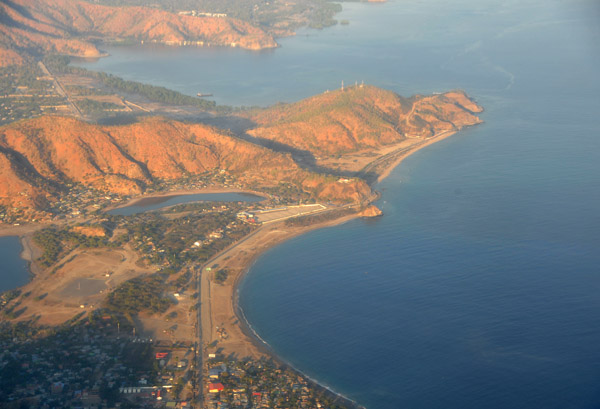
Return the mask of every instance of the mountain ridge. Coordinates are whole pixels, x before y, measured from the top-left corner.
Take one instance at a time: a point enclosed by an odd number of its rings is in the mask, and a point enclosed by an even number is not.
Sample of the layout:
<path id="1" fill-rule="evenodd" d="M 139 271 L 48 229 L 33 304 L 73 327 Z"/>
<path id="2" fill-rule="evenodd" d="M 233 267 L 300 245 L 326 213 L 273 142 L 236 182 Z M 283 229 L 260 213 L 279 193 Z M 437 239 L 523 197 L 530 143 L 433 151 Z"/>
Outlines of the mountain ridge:
<path id="1" fill-rule="evenodd" d="M 193 16 L 181 15 L 149 7 L 133 6 L 114 7 L 94 4 L 79 0 L 7 0 L 0 3 L 0 65 L 6 65 L 22 63 L 24 59 L 30 59 L 46 53 L 55 53 L 83 57 L 99 57 L 103 55 L 95 44 L 97 40 L 124 40 L 140 42 L 150 42 L 171 45 L 212 45 L 238 47 L 253 50 L 277 47 L 275 40 L 263 30 L 243 21 L 227 17 Z"/>
<path id="2" fill-rule="evenodd" d="M 482 112 L 482 108 L 473 101 L 462 91 L 456 90 L 429 96 L 416 95 L 407 99 L 393 92 L 372 86 L 365 85 L 330 91 L 291 104 L 279 104 L 272 107 L 250 111 L 244 114 L 257 125 L 247 132 L 254 137 L 287 144 L 294 148 L 308 151 L 317 156 L 328 156 L 376 148 L 410 138 L 428 138 L 444 131 L 456 130 L 482 122 L 475 114 Z"/>
<path id="3" fill-rule="evenodd" d="M 372 193 L 365 181 L 356 180 L 338 186 L 335 177 L 319 174 L 303 169 L 287 154 L 279 153 L 243 140 L 218 129 L 203 124 L 190 124 L 157 117 L 147 118 L 133 124 L 104 126 L 89 124 L 73 118 L 47 116 L 18 122 L 0 127 L 0 205 L 41 210 L 50 202 L 56 201 L 66 185 L 76 183 L 102 191 L 125 195 L 140 194 L 152 183 L 163 180 L 171 180 L 212 171 L 224 171 L 236 176 L 243 184 L 275 186 L 280 182 L 293 183 L 321 200 L 344 201 L 361 201 Z"/>

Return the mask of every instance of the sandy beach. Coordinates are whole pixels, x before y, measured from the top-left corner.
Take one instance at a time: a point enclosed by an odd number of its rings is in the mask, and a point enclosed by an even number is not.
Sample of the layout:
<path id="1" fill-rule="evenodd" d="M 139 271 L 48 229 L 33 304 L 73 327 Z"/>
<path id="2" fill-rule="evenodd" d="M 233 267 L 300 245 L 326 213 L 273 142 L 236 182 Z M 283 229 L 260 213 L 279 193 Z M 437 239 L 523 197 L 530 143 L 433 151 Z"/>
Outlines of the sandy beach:
<path id="1" fill-rule="evenodd" d="M 261 226 L 248 236 L 229 247 L 207 262 L 203 267 L 200 278 L 201 294 L 201 335 L 204 357 L 209 353 L 217 351 L 236 358 L 269 356 L 286 365 L 290 365 L 276 355 L 269 345 L 256 334 L 238 306 L 238 286 L 257 258 L 271 248 L 292 238 L 313 230 L 338 225 L 361 216 L 356 213 L 321 223 L 305 226 L 287 226 L 283 221 Z M 416 140 L 411 144 L 401 144 L 387 151 L 389 156 L 378 171 L 377 183 L 390 175 L 391 171 L 410 155 L 434 143 L 453 135 L 455 131 L 446 131 L 426 140 Z M 225 283 L 219 284 L 214 281 L 214 272 L 219 269 L 224 269 L 229 273 Z M 340 395 L 328 390 L 341 398 L 350 406 L 357 406 L 355 403 Z M 379 197 L 378 193 L 374 200 Z"/>
<path id="2" fill-rule="evenodd" d="M 199 278 L 200 290 L 200 334 L 195 329 L 195 314 L 185 314 L 186 318 L 176 336 L 189 341 L 200 335 L 202 343 L 204 358 L 208 353 L 217 352 L 237 358 L 268 356 L 285 365 L 291 366 L 280 359 L 252 328 L 246 320 L 238 306 L 238 285 L 258 257 L 271 248 L 306 232 L 340 224 L 359 217 L 358 212 L 308 226 L 291 226 L 282 221 L 262 225 L 250 234 L 221 252 L 203 265 Z M 123 281 L 153 270 L 136 265 L 139 256 L 130 248 L 93 251 L 78 251 L 61 261 L 55 274 L 44 273 L 35 263 L 41 252 L 32 242 L 33 233 L 45 225 L 4 226 L 0 231 L 0 235 L 20 236 L 23 247 L 22 258 L 29 261 L 31 269 L 37 279 L 25 286 L 23 291 L 31 291 L 32 296 L 24 303 L 21 319 L 37 318 L 39 323 L 52 324 L 60 323 L 81 311 L 100 303 L 105 293 Z M 381 181 L 408 156 L 425 147 L 453 135 L 455 131 L 447 131 L 427 139 L 412 138 L 383 148 L 374 155 L 360 153 L 361 161 L 352 160 L 355 172 L 370 173 L 372 183 Z M 123 207 L 149 200 L 164 200 L 175 196 L 208 193 L 246 193 L 265 196 L 258 192 L 232 188 L 209 187 L 202 189 L 162 192 L 132 198 L 125 203 L 111 208 Z M 152 317 L 140 316 L 140 320 L 149 334 L 157 335 L 162 333 L 166 324 Z M 227 279 L 222 283 L 214 282 L 214 272 L 222 269 L 228 272 Z M 340 395 L 348 406 L 356 405 Z M 369 201 L 374 201 L 380 196 L 377 192 Z M 189 308 L 190 299 L 188 303 L 183 303 L 182 307 Z M 110 277 L 104 275 L 104 271 L 111 271 Z M 85 270 L 92 274 L 81 274 Z"/>
<path id="3" fill-rule="evenodd" d="M 205 348 L 216 342 L 216 348 L 240 358 L 247 356 L 258 357 L 270 352 L 270 347 L 257 337 L 238 309 L 237 302 L 238 284 L 257 258 L 267 250 L 291 238 L 313 230 L 340 224 L 359 217 L 356 213 L 332 220 L 308 226 L 286 226 L 284 222 L 278 222 L 262 226 L 252 233 L 215 256 L 204 265 L 201 276 L 201 305 L 202 341 Z M 432 144 L 453 135 L 455 131 L 446 131 L 425 140 L 414 139 L 412 144 L 403 144 L 388 150 L 389 160 L 383 164 L 384 168 L 379 173 L 378 182 L 389 176 L 392 170 L 411 154 Z M 226 269 L 229 276 L 224 283 L 218 284 L 213 280 L 214 272 L 219 269 Z M 373 163 L 382 157 L 378 157 Z"/>

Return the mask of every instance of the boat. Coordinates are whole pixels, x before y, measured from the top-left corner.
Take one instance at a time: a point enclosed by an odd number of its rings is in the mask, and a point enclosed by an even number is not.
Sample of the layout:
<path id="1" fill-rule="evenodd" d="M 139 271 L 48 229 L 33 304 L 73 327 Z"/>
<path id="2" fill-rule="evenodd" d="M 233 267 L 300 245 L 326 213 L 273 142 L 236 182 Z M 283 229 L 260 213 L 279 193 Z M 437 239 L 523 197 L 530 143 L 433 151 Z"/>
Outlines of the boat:
<path id="1" fill-rule="evenodd" d="M 197 96 L 200 97 L 211 97 L 214 95 L 211 93 L 202 93 L 201 92 L 197 93 Z"/>

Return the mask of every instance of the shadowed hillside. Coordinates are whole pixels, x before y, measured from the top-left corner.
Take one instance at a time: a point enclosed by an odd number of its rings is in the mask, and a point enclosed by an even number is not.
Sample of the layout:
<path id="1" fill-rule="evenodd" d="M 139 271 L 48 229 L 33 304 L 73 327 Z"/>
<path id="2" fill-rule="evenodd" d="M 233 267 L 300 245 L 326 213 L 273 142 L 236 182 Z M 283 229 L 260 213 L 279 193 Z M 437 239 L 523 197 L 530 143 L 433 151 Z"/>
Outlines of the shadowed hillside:
<path id="1" fill-rule="evenodd" d="M 428 138 L 444 131 L 457 130 L 463 127 L 481 122 L 474 114 L 483 110 L 461 91 L 454 91 L 437 95 L 405 98 L 393 92 L 370 86 L 355 86 L 342 90 L 336 90 L 305 99 L 296 103 L 280 105 L 250 112 L 245 114 L 258 125 L 247 132 L 252 136 L 289 145 L 294 148 L 309 151 L 316 155 L 323 156 L 348 153 L 395 143 L 407 138 Z"/>
<path id="2" fill-rule="evenodd" d="M 128 125 L 112 126 L 99 126 L 64 117 L 43 117 L 0 127 L 0 203 L 4 205 L 40 209 L 48 202 L 59 197 L 61 189 L 67 184 L 75 182 L 104 191 L 128 195 L 142 193 L 147 185 L 158 180 L 172 180 L 209 171 L 227 171 L 244 184 L 256 187 L 275 186 L 280 182 L 290 182 L 319 199 L 345 202 L 362 200 L 372 192 L 365 182 L 357 180 L 342 184 L 335 177 L 316 174 L 300 168 L 288 154 L 281 154 L 239 139 L 215 128 L 199 124 L 189 124 L 158 118 L 152 118 Z"/>

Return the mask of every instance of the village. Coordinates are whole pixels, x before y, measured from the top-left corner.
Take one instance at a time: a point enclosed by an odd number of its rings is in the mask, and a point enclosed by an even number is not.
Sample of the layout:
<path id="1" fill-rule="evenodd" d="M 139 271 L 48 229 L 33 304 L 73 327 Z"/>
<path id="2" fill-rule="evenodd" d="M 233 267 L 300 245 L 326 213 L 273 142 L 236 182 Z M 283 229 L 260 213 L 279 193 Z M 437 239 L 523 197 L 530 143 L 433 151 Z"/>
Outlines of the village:
<path id="1" fill-rule="evenodd" d="M 257 359 L 228 359 L 218 353 L 208 353 L 207 368 L 207 376 L 205 388 L 207 395 L 204 406 L 208 409 L 267 408 L 330 408 L 343 407 L 335 403 L 336 397 L 322 388 L 317 388 L 306 378 L 287 367 L 278 364 L 272 360 L 263 358 Z"/>
<path id="2" fill-rule="evenodd" d="M 136 337 L 134 328 L 125 320 L 105 311 L 98 310 L 76 323 L 68 323 L 42 334 L 36 333 L 36 328 L 23 325 L 10 328 L 4 327 L 0 344 L 0 400 L 10 407 L 10 402 L 15 402 L 15 407 L 48 408 L 68 407 L 75 408 L 154 407 L 186 407 L 192 395 L 191 380 L 195 379 L 189 365 L 195 352 L 194 345 L 178 342 L 157 341 L 152 339 Z"/>

